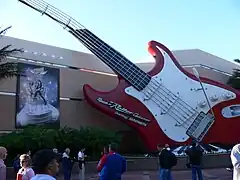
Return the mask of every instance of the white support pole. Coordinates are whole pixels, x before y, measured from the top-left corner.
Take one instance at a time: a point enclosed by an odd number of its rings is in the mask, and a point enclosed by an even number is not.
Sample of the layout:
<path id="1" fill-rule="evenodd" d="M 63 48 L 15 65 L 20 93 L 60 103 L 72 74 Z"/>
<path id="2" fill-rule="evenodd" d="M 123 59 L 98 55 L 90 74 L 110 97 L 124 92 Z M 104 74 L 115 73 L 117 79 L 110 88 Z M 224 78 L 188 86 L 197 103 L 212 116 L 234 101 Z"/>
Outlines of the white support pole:
<path id="1" fill-rule="evenodd" d="M 213 118 L 214 116 L 215 118 L 214 113 L 210 104 L 210 102 L 207 96 L 207 94 L 204 88 L 201 80 L 198 72 L 196 68 L 195 67 L 193 68 L 192 69 L 195 76 L 198 80 L 202 89 L 207 102 L 213 116 Z"/>

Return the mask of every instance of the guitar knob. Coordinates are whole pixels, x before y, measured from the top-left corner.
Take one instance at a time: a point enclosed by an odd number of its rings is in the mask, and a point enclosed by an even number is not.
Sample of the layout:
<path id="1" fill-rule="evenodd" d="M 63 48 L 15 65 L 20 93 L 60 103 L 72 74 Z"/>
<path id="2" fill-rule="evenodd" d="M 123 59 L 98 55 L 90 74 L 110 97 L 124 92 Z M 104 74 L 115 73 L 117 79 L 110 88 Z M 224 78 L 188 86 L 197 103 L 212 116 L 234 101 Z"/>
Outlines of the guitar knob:
<path id="1" fill-rule="evenodd" d="M 224 93 L 223 96 L 224 99 L 230 99 L 232 96 L 232 94 L 228 92 L 226 93 Z"/>
<path id="2" fill-rule="evenodd" d="M 198 105 L 200 108 L 204 108 L 207 104 L 206 101 L 199 101 Z"/>
<path id="3" fill-rule="evenodd" d="M 216 94 L 211 96 L 210 95 L 210 100 L 213 101 L 213 102 L 218 100 L 218 96 Z"/>

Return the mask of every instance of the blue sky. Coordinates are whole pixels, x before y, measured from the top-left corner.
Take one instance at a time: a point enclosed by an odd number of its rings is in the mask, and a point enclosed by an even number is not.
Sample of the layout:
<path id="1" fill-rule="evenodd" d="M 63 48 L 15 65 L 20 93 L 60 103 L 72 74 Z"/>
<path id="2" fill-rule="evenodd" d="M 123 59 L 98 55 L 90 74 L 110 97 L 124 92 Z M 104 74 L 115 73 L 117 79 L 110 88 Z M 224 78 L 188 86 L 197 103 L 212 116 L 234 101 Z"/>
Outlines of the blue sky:
<path id="1" fill-rule="evenodd" d="M 173 0 L 113 0 L 47 0 L 47 2 L 53 5 L 74 18 L 92 31 L 97 35 L 134 62 L 144 61 L 149 59 L 149 55 L 147 51 L 147 43 L 151 40 L 155 40 L 165 44 L 170 50 L 193 49 L 198 48 L 229 60 L 236 58 L 240 58 L 240 0 L 234 0 Z M 18 2 L 18 0 L 1 0 L 0 8 L 1 26 L 5 27 L 12 24 L 13 28 L 6 34 L 10 36 L 74 50 L 88 52 L 77 40 L 65 31 L 56 23 L 46 17 L 42 16 L 37 12 Z"/>

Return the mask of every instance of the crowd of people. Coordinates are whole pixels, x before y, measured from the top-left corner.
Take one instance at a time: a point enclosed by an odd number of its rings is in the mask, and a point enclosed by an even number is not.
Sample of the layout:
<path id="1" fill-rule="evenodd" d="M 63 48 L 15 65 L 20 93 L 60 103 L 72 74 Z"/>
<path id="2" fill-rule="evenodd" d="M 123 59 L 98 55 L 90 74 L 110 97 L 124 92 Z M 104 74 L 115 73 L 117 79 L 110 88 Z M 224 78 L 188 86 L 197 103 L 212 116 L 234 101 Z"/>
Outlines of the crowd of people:
<path id="1" fill-rule="evenodd" d="M 64 176 L 64 180 L 70 180 L 71 176 L 72 167 L 75 161 L 71 158 L 70 157 L 70 149 L 66 148 L 63 154 L 59 153 L 57 149 L 55 148 L 51 150 L 41 150 L 34 154 L 33 159 L 31 157 L 31 151 L 29 151 L 25 154 L 20 155 L 18 154 L 14 160 L 13 163 L 13 168 L 16 174 L 16 180 L 26 180 L 35 179 L 38 174 L 39 176 L 38 172 L 42 173 L 43 171 L 44 170 L 40 168 L 47 168 L 51 166 L 50 170 L 45 169 L 44 171 L 49 171 L 48 175 L 54 177 L 56 177 L 59 169 L 59 163 L 61 163 L 63 171 Z M 4 163 L 5 158 L 6 160 L 7 154 L 7 149 L 3 147 L 0 147 L 0 180 L 6 180 L 6 167 Z M 84 166 L 84 160 L 86 156 L 84 153 L 85 149 L 83 149 L 78 152 L 77 162 L 78 160 L 79 165 Z M 84 176 L 82 175 L 82 171 L 80 171 L 80 179 L 84 179 Z M 47 179 L 47 176 L 43 176 L 46 177 Z"/>
<path id="2" fill-rule="evenodd" d="M 13 166 L 16 173 L 16 180 L 56 180 L 59 174 L 59 168 L 60 162 L 62 167 L 64 178 L 64 180 L 70 180 L 71 178 L 73 164 L 77 161 L 80 170 L 79 173 L 79 180 L 85 180 L 85 158 L 87 157 L 85 154 L 85 149 L 80 150 L 77 155 L 77 160 L 70 158 L 70 149 L 66 147 L 64 153 L 58 153 L 58 149 L 46 149 L 40 150 L 35 153 L 31 159 L 31 151 L 25 154 L 19 155 L 14 159 Z M 97 165 L 97 169 L 99 173 L 99 180 L 120 180 L 122 175 L 126 170 L 126 159 L 116 152 L 116 147 L 111 144 L 103 150 L 101 159 Z M 7 178 L 6 166 L 3 161 L 7 158 L 7 149 L 4 147 L 0 147 L 0 180 L 6 180 Z"/>
<path id="3" fill-rule="evenodd" d="M 48 150 L 50 149 L 41 150 L 35 153 L 32 160 L 31 157 L 31 151 L 29 151 L 25 154 L 19 155 L 15 158 L 13 165 L 15 171 L 17 175 L 17 180 L 55 180 L 58 175 L 59 169 L 59 163 L 61 163 L 63 171 L 64 180 L 70 180 L 71 178 L 73 164 L 77 160 L 79 168 L 79 180 L 85 180 L 85 158 L 87 157 L 85 154 L 85 149 L 79 150 L 76 160 L 70 158 L 70 149 L 66 147 L 64 153 L 58 153 L 58 149 Z M 122 173 L 126 172 L 126 159 L 118 153 L 116 147 L 112 144 L 107 147 L 103 148 L 102 156 L 97 165 L 97 170 L 99 173 L 99 180 L 121 180 Z M 175 155 L 171 150 L 167 143 L 163 149 L 160 145 L 157 146 L 159 161 L 159 165 L 160 169 L 159 173 L 160 175 L 159 180 L 172 180 L 171 169 L 177 165 L 177 159 Z M 188 163 L 186 164 L 188 168 L 191 168 L 192 172 L 192 180 L 196 180 L 198 174 L 198 179 L 201 180 L 203 179 L 201 169 L 201 162 L 203 151 L 194 141 L 191 146 L 185 151 L 188 156 Z M 4 160 L 7 156 L 7 151 L 5 147 L 0 147 L 0 180 L 6 180 L 6 167 L 4 164 Z"/>
<path id="4" fill-rule="evenodd" d="M 19 155 L 14 159 L 13 165 L 16 175 L 16 180 L 56 180 L 59 172 L 59 164 L 61 163 L 63 171 L 64 180 L 70 180 L 71 178 L 73 164 L 77 161 L 79 168 L 79 180 L 85 180 L 85 159 L 86 157 L 84 148 L 79 151 L 75 160 L 70 157 L 70 149 L 67 147 L 63 153 L 59 153 L 57 149 L 46 149 L 40 150 L 35 153 L 31 159 L 31 151 L 29 151 L 25 154 Z M 99 173 L 99 180 L 121 180 L 122 173 L 126 172 L 126 159 L 118 153 L 115 145 L 111 145 L 103 148 L 101 159 L 99 161 L 96 168 Z M 177 165 L 177 158 L 170 148 L 167 143 L 164 148 L 158 145 L 157 145 L 160 173 L 159 180 L 172 180 L 172 176 L 171 171 L 173 167 Z M 203 177 L 201 167 L 202 162 L 203 150 L 196 142 L 192 142 L 192 145 L 186 149 L 185 153 L 187 154 L 188 158 L 186 165 L 187 168 L 191 169 L 192 173 L 192 180 L 197 180 L 197 176 L 199 180 L 203 180 Z M 231 152 L 231 159 L 233 170 L 233 180 L 240 180 L 240 144 L 236 144 L 233 148 Z M 7 158 L 7 149 L 3 147 L 0 147 L 0 180 L 6 180 L 6 166 L 3 161 Z"/>

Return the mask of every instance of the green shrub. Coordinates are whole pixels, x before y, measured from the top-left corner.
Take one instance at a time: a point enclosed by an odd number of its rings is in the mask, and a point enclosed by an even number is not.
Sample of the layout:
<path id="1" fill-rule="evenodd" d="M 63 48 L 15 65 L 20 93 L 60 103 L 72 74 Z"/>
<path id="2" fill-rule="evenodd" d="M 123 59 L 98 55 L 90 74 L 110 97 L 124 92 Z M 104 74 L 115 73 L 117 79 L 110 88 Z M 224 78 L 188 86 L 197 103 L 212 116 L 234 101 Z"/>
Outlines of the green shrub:
<path id="1" fill-rule="evenodd" d="M 71 148 L 71 156 L 76 156 L 78 151 L 82 148 L 86 148 L 86 152 L 90 158 L 87 160 L 94 160 L 99 158 L 104 145 L 111 143 L 115 143 L 119 144 L 120 142 L 121 136 L 114 132 L 98 128 L 82 127 L 78 130 L 65 127 L 60 129 L 49 129 L 45 127 L 41 126 L 31 126 L 25 128 L 22 130 L 15 131 L 9 134 L 4 135 L 0 136 L 0 146 L 5 146 L 8 150 L 8 162 L 12 164 L 13 158 L 18 154 L 24 153 L 31 149 L 33 153 L 40 149 L 47 148 L 58 148 L 62 152 L 66 148 Z"/>

